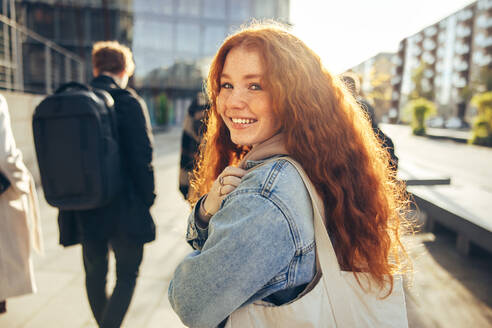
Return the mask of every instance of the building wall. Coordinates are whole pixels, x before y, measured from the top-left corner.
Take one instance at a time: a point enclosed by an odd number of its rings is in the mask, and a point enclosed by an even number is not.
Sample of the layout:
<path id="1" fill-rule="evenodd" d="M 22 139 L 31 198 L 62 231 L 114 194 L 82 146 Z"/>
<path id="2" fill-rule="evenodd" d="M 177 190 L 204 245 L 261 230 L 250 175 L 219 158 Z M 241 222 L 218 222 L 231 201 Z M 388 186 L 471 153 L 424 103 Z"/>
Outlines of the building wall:
<path id="1" fill-rule="evenodd" d="M 423 63 L 427 66 L 422 81 L 423 87 L 432 93 L 432 99 L 438 107 L 438 114 L 446 118 L 463 115 L 458 112 L 458 104 L 463 102 L 463 89 L 471 84 L 477 77 L 482 67 L 490 67 L 492 60 L 492 0 L 479 0 L 409 37 L 401 41 L 395 62 L 392 81 L 393 88 L 392 99 L 392 109 L 400 113 L 410 98 L 415 86 L 412 80 L 412 75 L 417 67 Z"/>
<path id="2" fill-rule="evenodd" d="M 99 0 L 16 0 L 16 11 L 17 21 L 35 32 L 83 58 L 85 65 L 85 81 L 90 80 L 92 75 L 91 62 L 91 50 L 94 42 L 102 40 L 116 40 L 130 48 L 132 44 L 133 16 L 133 0 L 113 0 L 109 1 Z M 25 82 L 34 92 L 44 92 L 44 90 L 38 90 L 37 85 L 38 81 L 44 78 L 43 66 L 38 64 L 42 61 L 43 51 L 36 42 L 29 41 L 24 43 L 23 49 Z M 31 81 L 32 86 L 28 85 Z"/>
<path id="3" fill-rule="evenodd" d="M 290 0 L 143 0 L 134 0 L 134 14 L 133 51 L 136 64 L 135 83 L 136 87 L 145 98 L 151 111 L 157 108 L 158 99 L 162 94 L 166 94 L 172 107 L 171 120 L 170 124 L 181 124 L 184 114 L 192 99 L 203 87 L 203 79 L 207 75 L 209 64 L 218 48 L 227 35 L 252 18 L 260 19 L 271 18 L 288 23 Z M 152 113 L 150 117 L 158 117 Z"/>
<path id="4" fill-rule="evenodd" d="M 198 61 L 203 58 L 213 56 L 227 34 L 252 18 L 274 18 L 285 22 L 289 22 L 289 0 L 179 0 L 134 0 L 134 13 L 135 17 L 133 49 L 137 68 L 136 73 L 137 77 L 143 77 L 153 69 L 170 66 L 177 61 Z"/>
<path id="5" fill-rule="evenodd" d="M 380 122 L 388 116 L 391 105 L 391 93 L 392 89 L 391 84 L 391 78 L 394 65 L 394 58 L 395 54 L 391 53 L 380 53 L 351 68 L 350 70 L 358 74 L 361 79 L 361 89 L 363 96 L 371 102 L 375 110 L 375 117 L 377 122 Z M 387 96 L 387 100 L 383 99 Z"/>

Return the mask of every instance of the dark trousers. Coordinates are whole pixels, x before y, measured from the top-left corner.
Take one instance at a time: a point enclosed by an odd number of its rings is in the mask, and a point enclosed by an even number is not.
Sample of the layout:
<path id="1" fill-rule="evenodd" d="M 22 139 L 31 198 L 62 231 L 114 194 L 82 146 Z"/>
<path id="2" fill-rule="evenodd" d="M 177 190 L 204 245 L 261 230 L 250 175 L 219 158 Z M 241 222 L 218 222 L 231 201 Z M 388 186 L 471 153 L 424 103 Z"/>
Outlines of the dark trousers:
<path id="1" fill-rule="evenodd" d="M 115 238 L 104 241 L 84 241 L 82 244 L 83 258 L 86 275 L 86 290 L 91 309 L 100 328 L 107 328 L 120 327 L 131 301 L 135 287 L 139 269 L 142 260 L 143 252 L 143 244 L 125 239 Z M 116 284 L 111 295 L 108 297 L 106 289 L 108 265 L 109 245 L 114 251 L 116 262 Z"/>

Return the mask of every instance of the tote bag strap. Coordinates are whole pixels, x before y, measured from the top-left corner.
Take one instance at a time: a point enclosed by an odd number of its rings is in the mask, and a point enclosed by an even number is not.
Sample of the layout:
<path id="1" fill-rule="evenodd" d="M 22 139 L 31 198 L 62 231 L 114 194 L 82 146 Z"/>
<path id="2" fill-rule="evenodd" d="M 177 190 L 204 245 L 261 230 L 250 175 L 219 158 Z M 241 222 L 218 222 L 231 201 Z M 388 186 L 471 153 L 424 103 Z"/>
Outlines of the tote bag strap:
<path id="1" fill-rule="evenodd" d="M 350 303 L 343 301 L 351 294 L 347 294 L 347 286 L 341 274 L 341 270 L 337 259 L 336 254 L 326 229 L 323 218 L 324 208 L 323 203 L 314 186 L 301 165 L 290 157 L 281 157 L 276 159 L 284 159 L 293 165 L 300 175 L 311 198 L 313 210 L 316 247 L 317 254 L 322 273 L 321 279 L 325 280 L 325 284 L 329 289 L 327 292 L 332 308 L 337 327 L 353 327 L 355 323 L 351 312 Z"/>

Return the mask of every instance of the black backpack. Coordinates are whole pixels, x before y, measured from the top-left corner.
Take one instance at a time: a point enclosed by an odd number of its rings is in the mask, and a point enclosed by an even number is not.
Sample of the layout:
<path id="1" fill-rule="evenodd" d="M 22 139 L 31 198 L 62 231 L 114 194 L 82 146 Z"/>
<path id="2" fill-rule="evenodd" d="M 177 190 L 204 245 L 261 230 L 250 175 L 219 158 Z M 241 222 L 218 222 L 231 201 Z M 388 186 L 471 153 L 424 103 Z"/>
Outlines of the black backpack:
<path id="1" fill-rule="evenodd" d="M 36 107 L 33 117 L 33 133 L 41 180 L 46 200 L 49 204 L 62 210 L 85 210 L 99 208 L 109 203 L 120 191 L 122 183 L 120 157 L 116 116 L 114 109 L 114 100 L 108 92 L 98 89 L 93 89 L 85 85 L 75 82 L 70 82 L 60 87 L 54 94 L 47 97 Z"/>

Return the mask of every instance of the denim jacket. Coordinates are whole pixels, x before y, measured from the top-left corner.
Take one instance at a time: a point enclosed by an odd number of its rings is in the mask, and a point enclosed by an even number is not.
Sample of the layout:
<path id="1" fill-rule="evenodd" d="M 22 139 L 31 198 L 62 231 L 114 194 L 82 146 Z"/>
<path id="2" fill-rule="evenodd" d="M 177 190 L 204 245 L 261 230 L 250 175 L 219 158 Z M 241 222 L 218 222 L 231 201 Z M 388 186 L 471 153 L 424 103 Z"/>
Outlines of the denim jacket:
<path id="1" fill-rule="evenodd" d="M 289 163 L 282 159 L 276 159 L 254 169 L 253 168 L 264 161 L 247 161 L 246 168 L 251 170 L 243 177 L 239 186 L 222 201 L 220 209 L 211 219 L 206 229 L 199 228 L 195 221 L 200 202 L 195 207 L 189 218 L 186 240 L 193 246 L 194 251 L 183 259 L 176 269 L 169 287 L 169 300 L 173 308 L 185 325 L 192 327 L 215 327 L 239 307 L 261 299 L 277 305 L 293 300 L 313 278 L 316 272 L 313 214 L 309 195 L 297 170 Z"/>

